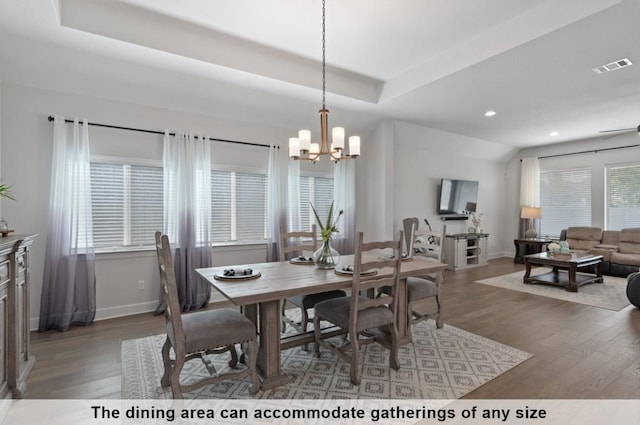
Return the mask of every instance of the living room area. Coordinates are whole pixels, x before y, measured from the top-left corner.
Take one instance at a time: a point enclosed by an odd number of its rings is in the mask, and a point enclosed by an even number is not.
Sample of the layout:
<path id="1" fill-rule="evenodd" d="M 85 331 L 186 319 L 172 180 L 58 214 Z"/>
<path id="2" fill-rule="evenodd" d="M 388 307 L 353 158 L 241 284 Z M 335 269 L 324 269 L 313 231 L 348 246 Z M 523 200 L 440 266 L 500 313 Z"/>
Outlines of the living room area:
<path id="1" fill-rule="evenodd" d="M 313 12 L 275 0 L 258 4 L 243 0 L 246 16 L 230 1 L 179 7 L 142 0 L 96 2 L 41 0 L 0 5 L 0 183 L 10 185 L 15 199 L 1 199 L 1 214 L 12 233 L 35 235 L 29 248 L 27 310 L 21 325 L 28 336 L 29 372 L 14 395 L 29 400 L 170 400 L 171 388 L 159 385 L 163 369 L 161 347 L 167 332 L 164 316 L 155 314 L 162 290 L 152 232 L 164 229 L 163 174 L 166 132 L 202 134 L 212 138 L 210 174 L 221 178 L 216 190 L 229 190 L 209 204 L 229 206 L 229 220 L 213 223 L 212 268 L 265 264 L 275 235 L 268 223 L 270 151 L 278 150 L 285 175 L 297 164 L 306 191 L 295 195 L 304 209 L 299 230 L 316 222 L 308 205 L 333 202 L 340 165 L 354 164 L 352 221 L 368 242 L 396 238 L 405 218 L 418 217 L 418 230 L 446 228 L 446 242 L 482 238 L 482 259 L 468 267 L 449 267 L 440 286 L 443 328 L 430 319 L 413 326 L 413 342 L 400 348 L 402 366 L 390 371 L 387 351 L 367 351 L 364 384 L 349 384 L 349 364 L 324 351 L 320 357 L 299 347 L 282 350 L 282 369 L 290 383 L 258 393 L 254 400 L 301 399 L 540 400 L 640 400 L 640 311 L 625 295 L 627 268 L 579 286 L 575 294 L 555 285 L 524 284 L 527 264 L 515 262 L 514 240 L 524 239 L 529 221 L 520 214 L 524 206 L 539 207 L 542 216 L 533 222 L 537 237 L 556 242 L 568 227 L 601 229 L 598 245 L 610 245 L 603 235 L 640 227 L 640 87 L 639 2 L 635 0 L 520 2 L 489 0 L 491 7 L 465 0 L 469 16 L 451 13 L 458 7 L 411 0 L 406 10 L 378 0 L 374 9 L 357 2 L 327 0 L 326 57 L 320 60 L 320 3 L 314 0 Z M 95 320 L 89 325 L 39 332 L 47 245 L 55 130 L 50 117 L 88 119 L 92 165 L 112 180 L 99 181 L 106 199 L 120 189 L 124 205 L 133 198 L 131 170 L 149 171 L 155 190 L 141 190 L 143 203 L 157 207 L 150 216 L 120 226 L 111 204 L 94 204 L 105 224 L 96 228 L 95 275 Z M 290 140 L 301 129 L 310 128 L 315 142 L 320 133 L 317 111 L 326 101 L 331 123 L 362 139 L 358 159 L 310 162 L 292 160 Z M 478 183 L 474 200 L 453 218 L 440 210 L 443 179 Z M 203 400 L 250 399 L 247 379 L 207 387 L 184 397 Z M 522 160 L 535 159 L 539 166 L 539 198 L 534 203 L 522 200 Z M 141 24 L 138 35 L 98 24 L 100 20 Z M 213 289 L 209 309 L 232 306 L 226 295 Z M 299 19 L 294 32 L 311 33 L 308 39 L 276 31 Z M 422 41 L 408 39 L 401 43 L 404 26 L 414 29 Z M 461 248 L 462 256 L 480 257 L 478 245 Z M 615 63 L 627 59 L 617 69 L 595 72 L 599 65 Z M 189 379 L 208 373 L 202 365 L 188 371 Z M 532 267 L 531 276 L 551 270 L 545 264 Z M 428 313 L 435 305 L 431 299 L 416 309 Z M 184 31 L 185 43 L 173 44 L 175 32 Z M 386 23 L 389 15 L 388 45 L 379 30 Z M 621 185 L 611 185 L 622 169 L 626 173 Z M 443 37 L 421 47 L 432 36 L 427 27 Z M 290 202 L 285 213 L 290 224 L 295 209 Z M 281 24 L 267 26 L 260 12 Z M 345 23 L 362 21 L 361 33 Z M 358 18 L 365 8 L 372 13 L 368 20 Z M 449 31 L 435 24 L 446 17 Z M 353 35 L 359 48 L 345 42 Z M 225 369 L 227 358 L 214 365 Z M 607 28 L 599 36 L 592 28 Z M 462 28 L 458 37 L 449 29 Z M 340 237 L 347 232 L 340 221 Z"/>

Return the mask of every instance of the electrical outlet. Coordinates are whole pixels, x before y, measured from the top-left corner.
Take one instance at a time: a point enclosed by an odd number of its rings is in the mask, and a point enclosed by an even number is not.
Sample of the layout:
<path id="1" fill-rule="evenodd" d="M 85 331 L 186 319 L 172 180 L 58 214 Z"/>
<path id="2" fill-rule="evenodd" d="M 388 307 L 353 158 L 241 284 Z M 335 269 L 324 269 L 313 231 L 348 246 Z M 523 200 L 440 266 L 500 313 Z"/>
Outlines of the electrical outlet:
<path id="1" fill-rule="evenodd" d="M 145 286 L 145 281 L 143 280 L 139 280 L 138 283 L 138 289 L 140 290 L 144 290 Z"/>

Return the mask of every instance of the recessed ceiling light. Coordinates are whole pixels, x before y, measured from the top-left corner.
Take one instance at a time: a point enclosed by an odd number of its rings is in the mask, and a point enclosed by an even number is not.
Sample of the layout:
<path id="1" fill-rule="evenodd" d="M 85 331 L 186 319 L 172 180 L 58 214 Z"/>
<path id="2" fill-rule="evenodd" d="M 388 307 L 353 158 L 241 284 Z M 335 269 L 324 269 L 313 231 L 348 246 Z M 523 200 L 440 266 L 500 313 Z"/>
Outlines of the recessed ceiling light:
<path id="1" fill-rule="evenodd" d="M 556 131 L 552 131 L 549 135 L 552 137 L 558 136 L 559 134 L 560 133 Z"/>
<path id="2" fill-rule="evenodd" d="M 496 115 L 496 111 L 492 110 L 487 110 L 484 114 L 485 117 L 492 117 Z"/>

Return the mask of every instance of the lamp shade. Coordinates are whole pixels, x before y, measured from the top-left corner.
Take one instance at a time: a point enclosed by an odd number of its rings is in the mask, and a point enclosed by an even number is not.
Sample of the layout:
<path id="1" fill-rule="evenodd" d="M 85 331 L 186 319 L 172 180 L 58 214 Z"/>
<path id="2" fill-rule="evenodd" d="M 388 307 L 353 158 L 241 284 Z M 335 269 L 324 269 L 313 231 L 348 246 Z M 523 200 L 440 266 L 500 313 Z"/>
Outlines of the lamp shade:
<path id="1" fill-rule="evenodd" d="M 522 218 L 533 219 L 537 219 L 542 218 L 542 209 L 539 207 L 522 207 L 521 209 L 521 213 L 520 217 Z"/>
<path id="2" fill-rule="evenodd" d="M 360 137 L 358 136 L 350 136 L 349 139 L 349 151 L 350 155 L 355 157 L 360 155 Z"/>
<path id="3" fill-rule="evenodd" d="M 311 138 L 311 134 L 310 130 L 300 130 L 299 133 L 298 137 L 299 141 L 299 149 L 302 151 L 308 151 L 310 150 Z"/>

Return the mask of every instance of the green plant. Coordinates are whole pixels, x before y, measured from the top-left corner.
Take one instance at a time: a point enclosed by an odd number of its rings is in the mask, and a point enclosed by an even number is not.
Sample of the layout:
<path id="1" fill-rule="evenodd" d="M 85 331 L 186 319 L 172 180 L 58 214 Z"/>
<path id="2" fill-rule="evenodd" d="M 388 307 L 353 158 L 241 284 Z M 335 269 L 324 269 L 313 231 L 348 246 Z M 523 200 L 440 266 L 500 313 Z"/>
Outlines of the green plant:
<path id="1" fill-rule="evenodd" d="M 4 197 L 13 200 L 15 200 L 12 190 L 12 186 L 4 184 L 0 184 L 0 197 Z"/>
<path id="2" fill-rule="evenodd" d="M 337 223 L 340 217 L 343 213 L 343 210 L 340 210 L 335 218 L 333 217 L 334 213 L 334 202 L 332 202 L 330 207 L 326 221 L 324 225 L 312 203 L 310 203 L 311 207 L 313 211 L 321 231 L 321 236 L 322 240 L 326 242 L 330 240 L 333 234 L 340 232 L 337 228 Z"/>

